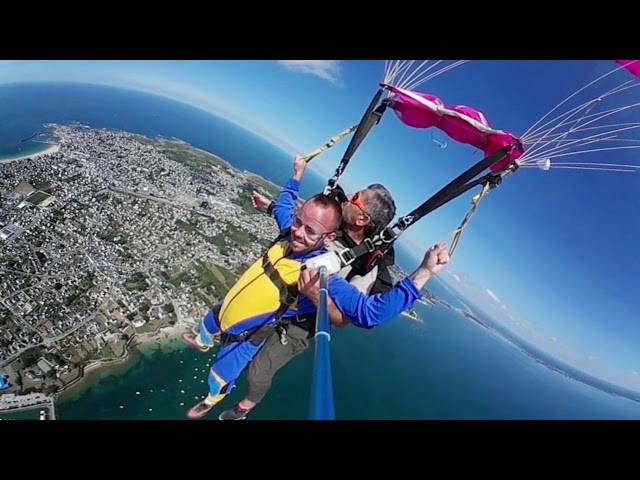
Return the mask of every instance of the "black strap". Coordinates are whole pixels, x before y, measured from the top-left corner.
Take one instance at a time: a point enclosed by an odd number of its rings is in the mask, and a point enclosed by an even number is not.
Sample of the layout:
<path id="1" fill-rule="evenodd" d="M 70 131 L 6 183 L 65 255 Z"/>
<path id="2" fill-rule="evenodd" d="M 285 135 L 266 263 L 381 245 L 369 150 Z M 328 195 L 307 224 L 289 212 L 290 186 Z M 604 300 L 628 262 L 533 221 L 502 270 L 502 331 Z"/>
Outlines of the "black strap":
<path id="1" fill-rule="evenodd" d="M 297 299 L 299 293 L 296 285 L 289 286 L 275 269 L 269 258 L 268 254 L 271 248 L 280 241 L 287 237 L 291 233 L 291 228 L 287 228 L 280 231 L 279 235 L 274 239 L 263 255 L 263 269 L 265 273 L 278 289 L 280 293 L 280 298 L 281 304 L 276 312 L 275 321 L 278 321 L 286 311 Z"/>
<path id="2" fill-rule="evenodd" d="M 298 292 L 297 285 L 289 285 L 284 281 L 271 262 L 268 257 L 268 250 L 263 257 L 263 268 L 266 274 L 278 289 L 280 294 L 280 301 L 281 303 L 275 315 L 274 321 L 278 321 L 284 314 L 290 306 L 294 304 L 298 296 Z"/>
<path id="3" fill-rule="evenodd" d="M 262 341 L 271 335 L 276 328 L 276 324 L 272 323 L 253 328 L 239 334 L 232 334 L 225 332 L 221 334 L 221 341 L 223 346 L 233 343 L 249 341 L 255 345 L 259 345 Z"/>
<path id="4" fill-rule="evenodd" d="M 384 253 L 388 250 L 402 232 L 426 215 L 459 196 L 475 186 L 489 182 L 494 187 L 500 184 L 502 178 L 501 174 L 504 170 L 517 168 L 517 164 L 512 163 L 499 172 L 494 172 L 474 181 L 468 182 L 487 168 L 503 159 L 516 145 L 512 144 L 501 149 L 483 159 L 456 178 L 410 213 L 399 219 L 394 226 L 385 228 L 372 240 L 367 238 L 360 244 L 350 249 L 338 253 L 344 265 L 348 265 L 363 256 L 371 253 L 379 249 Z"/>
<path id="5" fill-rule="evenodd" d="M 511 152 L 516 145 L 512 144 L 501 149 L 481 160 L 448 184 L 409 214 L 398 220 L 395 227 L 404 230 L 423 217 L 462 194 L 472 187 L 477 185 L 478 181 L 467 184 L 467 183 L 487 168 L 503 159 L 507 155 Z"/>
<path id="6" fill-rule="evenodd" d="M 387 88 L 387 85 L 381 85 L 381 87 L 375 94 L 363 116 L 333 176 L 329 180 L 327 184 L 327 191 L 333 190 L 355 152 L 373 127 L 379 123 L 387 107 L 387 103 L 378 104 L 381 97 Z"/>

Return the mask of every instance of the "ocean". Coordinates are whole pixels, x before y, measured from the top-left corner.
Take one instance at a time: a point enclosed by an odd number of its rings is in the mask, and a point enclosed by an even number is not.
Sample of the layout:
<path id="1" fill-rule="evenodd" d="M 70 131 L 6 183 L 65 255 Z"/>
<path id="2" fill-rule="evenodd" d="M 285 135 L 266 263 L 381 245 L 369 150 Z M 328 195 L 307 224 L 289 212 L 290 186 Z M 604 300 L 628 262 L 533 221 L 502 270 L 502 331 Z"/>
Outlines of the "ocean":
<path id="1" fill-rule="evenodd" d="M 402 316 L 370 332 L 350 327 L 335 332 L 332 343 L 332 359 L 336 415 L 340 419 L 640 419 L 640 403 L 581 383 L 544 366 L 496 333 L 444 306 L 417 305 L 416 309 L 425 323 L 419 323 Z M 280 185 L 284 184 L 292 172 L 292 158 L 270 143 L 223 119 L 174 101 L 130 91 L 97 86 L 65 84 L 22 84 L 0 87 L 0 159 L 35 152 L 43 145 L 22 140 L 43 129 L 43 123 L 67 123 L 75 121 L 97 128 L 117 129 L 152 136 L 175 137 L 220 156 L 238 168 L 255 172 Z M 84 382 L 58 398 L 57 419 L 185 419 L 186 410 L 206 393 L 206 377 L 211 358 L 175 340 L 161 346 L 150 344 L 143 347 L 123 366 L 92 372 Z M 304 419 L 308 416 L 313 358 L 313 347 L 279 372 L 269 394 L 251 415 L 250 419 Z M 231 405 L 243 395 L 246 385 L 243 377 L 224 403 L 206 418 L 213 420 L 221 409 Z M 427 286 L 436 295 L 457 307 L 461 302 L 435 279 Z M 321 190 L 327 180 L 310 174 L 305 180 L 301 194 L 307 196 Z M 398 264 L 405 269 L 414 266 L 407 253 L 399 249 Z"/>

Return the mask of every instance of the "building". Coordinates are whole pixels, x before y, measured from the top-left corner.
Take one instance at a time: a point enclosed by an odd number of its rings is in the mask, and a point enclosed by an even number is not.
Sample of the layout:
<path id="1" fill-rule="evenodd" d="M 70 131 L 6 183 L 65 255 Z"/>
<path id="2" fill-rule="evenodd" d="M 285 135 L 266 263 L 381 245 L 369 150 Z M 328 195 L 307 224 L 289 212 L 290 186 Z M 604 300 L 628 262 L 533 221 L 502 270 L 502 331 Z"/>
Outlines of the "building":
<path id="1" fill-rule="evenodd" d="M 10 388 L 12 385 L 9 383 L 7 375 L 1 375 L 0 378 L 0 390 L 4 390 Z"/>
<path id="2" fill-rule="evenodd" d="M 38 360 L 37 365 L 42 371 L 45 375 L 55 367 L 43 357 L 42 357 Z"/>

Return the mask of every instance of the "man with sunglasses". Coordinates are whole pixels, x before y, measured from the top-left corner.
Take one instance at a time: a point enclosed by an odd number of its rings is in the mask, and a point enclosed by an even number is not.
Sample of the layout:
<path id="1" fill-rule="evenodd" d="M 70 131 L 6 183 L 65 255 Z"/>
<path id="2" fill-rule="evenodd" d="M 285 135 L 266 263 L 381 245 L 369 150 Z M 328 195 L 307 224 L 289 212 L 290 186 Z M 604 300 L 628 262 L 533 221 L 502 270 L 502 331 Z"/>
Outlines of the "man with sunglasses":
<path id="1" fill-rule="evenodd" d="M 289 362 L 306 351 L 315 332 L 316 311 L 309 314 L 300 314 L 288 319 L 288 325 L 278 333 L 272 334 L 251 362 L 248 369 L 248 391 L 245 398 L 219 416 L 219 420 L 238 420 L 246 418 L 247 414 L 265 397 L 271 387 L 273 378 L 277 372 Z M 395 216 L 396 206 L 388 190 L 380 184 L 374 184 L 353 194 L 346 195 L 340 191 L 336 198 L 342 205 L 342 222 L 333 243 L 326 245 L 329 250 L 352 248 L 384 228 Z M 394 262 L 394 252 L 392 247 L 373 268 L 366 266 L 368 258 L 363 256 L 337 273 L 365 294 L 370 295 L 387 292 L 393 288 L 393 280 L 388 269 Z M 288 215 L 298 198 L 299 186 L 308 164 L 301 156 L 294 159 L 294 174 L 277 200 L 273 202 L 257 192 L 253 192 L 253 205 L 274 215 L 279 224 L 283 215 Z M 372 327 L 360 324 L 357 318 L 352 320 L 343 314 L 332 299 L 328 297 L 328 312 L 332 326 L 343 327 L 352 323 L 367 328 Z M 317 304 L 318 296 L 317 284 L 310 277 L 310 272 L 303 272 L 302 286 L 305 294 Z"/>

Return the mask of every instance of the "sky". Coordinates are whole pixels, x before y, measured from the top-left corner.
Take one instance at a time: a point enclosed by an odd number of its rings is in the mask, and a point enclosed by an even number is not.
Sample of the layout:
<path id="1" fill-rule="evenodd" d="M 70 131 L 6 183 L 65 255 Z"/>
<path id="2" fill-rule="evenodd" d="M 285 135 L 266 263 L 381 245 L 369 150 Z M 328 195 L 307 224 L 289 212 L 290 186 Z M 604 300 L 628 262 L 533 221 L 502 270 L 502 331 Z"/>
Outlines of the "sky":
<path id="1" fill-rule="evenodd" d="M 550 353 L 589 372 L 640 391 L 640 294 L 640 257 L 634 249 L 640 240 L 640 226 L 636 213 L 640 207 L 640 174 L 553 168 L 547 171 L 536 168 L 521 168 L 484 199 L 464 233 L 455 255 L 441 278 L 453 285 L 465 282 L 465 292 L 501 312 L 506 324 Z M 309 152 L 343 129 L 358 123 L 383 78 L 385 60 L 143 61 L 8 61 L 0 61 L 0 84 L 35 81 L 73 81 L 131 88 L 179 100 L 215 113 L 255 132 L 291 154 Z M 440 97 L 446 105 L 467 105 L 481 111 L 492 127 L 520 136 L 569 95 L 617 66 L 613 60 L 572 61 L 556 60 L 474 60 L 438 75 L 416 89 Z M 447 137 L 441 130 L 408 128 L 389 110 L 359 148 L 340 182 L 350 192 L 372 183 L 384 183 L 395 197 L 399 216 L 408 213 L 482 157 L 482 152 Z M 465 194 L 419 221 L 403 234 L 401 241 L 412 250 L 417 265 L 427 247 L 448 237 L 466 214 L 475 191 Z M 622 69 L 590 87 L 546 117 L 548 121 L 628 80 L 640 86 L 640 80 Z M 565 151 L 572 154 L 552 161 L 639 164 L 636 150 L 611 150 L 577 155 L 580 145 L 572 145 Z M 311 162 L 311 169 L 328 178 L 333 173 L 349 140 L 345 140 Z M 640 89 L 632 88 L 603 100 L 587 114 L 640 102 Z M 630 108 L 604 119 L 592 122 L 591 127 L 640 122 L 639 108 Z M 618 134 L 625 139 L 640 139 L 639 131 L 632 130 Z M 434 72 L 454 61 L 428 62 Z M 608 130 L 604 128 L 579 134 L 578 138 Z M 584 148 L 605 148 L 598 144 Z"/>

